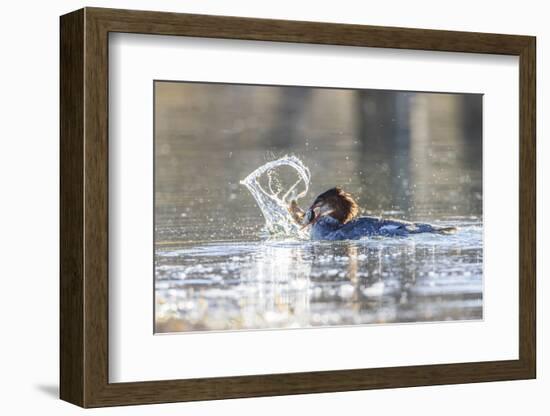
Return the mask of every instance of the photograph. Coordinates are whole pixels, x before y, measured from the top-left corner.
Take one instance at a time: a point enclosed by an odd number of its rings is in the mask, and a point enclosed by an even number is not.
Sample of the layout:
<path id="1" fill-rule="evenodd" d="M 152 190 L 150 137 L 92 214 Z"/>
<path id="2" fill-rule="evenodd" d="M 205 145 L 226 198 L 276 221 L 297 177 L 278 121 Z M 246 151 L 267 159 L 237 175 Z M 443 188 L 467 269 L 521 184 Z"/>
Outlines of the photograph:
<path id="1" fill-rule="evenodd" d="M 263 85 L 157 80 L 153 81 L 154 116 L 154 251 L 154 334 L 178 334 L 214 331 L 277 330 L 374 325 L 436 323 L 483 320 L 483 95 L 475 93 L 363 89 L 294 85 Z"/>

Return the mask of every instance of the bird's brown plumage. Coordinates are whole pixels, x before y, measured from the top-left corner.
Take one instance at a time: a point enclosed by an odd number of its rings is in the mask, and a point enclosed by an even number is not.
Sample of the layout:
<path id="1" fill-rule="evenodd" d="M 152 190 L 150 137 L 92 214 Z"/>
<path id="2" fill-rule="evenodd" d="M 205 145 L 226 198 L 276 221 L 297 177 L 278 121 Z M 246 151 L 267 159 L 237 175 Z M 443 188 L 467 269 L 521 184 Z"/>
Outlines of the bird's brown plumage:
<path id="1" fill-rule="evenodd" d="M 338 220 L 342 225 L 354 219 L 359 213 L 359 209 L 358 205 L 352 196 L 339 187 L 334 187 L 321 194 L 317 197 L 311 207 L 323 205 L 327 205 L 331 207 L 333 211 L 328 215 Z"/>

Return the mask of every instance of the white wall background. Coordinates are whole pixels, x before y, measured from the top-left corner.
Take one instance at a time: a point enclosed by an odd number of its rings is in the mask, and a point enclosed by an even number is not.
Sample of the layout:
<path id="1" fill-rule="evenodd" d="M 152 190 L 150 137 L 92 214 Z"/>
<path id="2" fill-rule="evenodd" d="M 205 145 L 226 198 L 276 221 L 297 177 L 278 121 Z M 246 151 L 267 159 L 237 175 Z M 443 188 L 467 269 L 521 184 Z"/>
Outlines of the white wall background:
<path id="1" fill-rule="evenodd" d="M 0 210 L 1 278 L 0 311 L 1 327 L 0 358 L 0 408 L 2 414 L 78 414 L 83 410 L 58 400 L 58 125 L 59 52 L 58 16 L 84 6 L 95 6 L 302 20 L 537 35 L 538 45 L 538 214 L 538 325 L 539 343 L 538 380 L 509 382 L 265 398 L 92 410 L 87 414 L 194 414 L 305 414 L 333 415 L 341 412 L 363 414 L 421 414 L 425 415 L 512 414 L 544 415 L 549 413 L 550 365 L 544 350 L 550 329 L 543 330 L 547 316 L 544 300 L 550 301 L 549 286 L 543 280 L 549 261 L 543 257 L 550 230 L 549 221 L 543 221 L 542 213 L 550 207 L 548 192 L 542 192 L 550 171 L 542 165 L 550 162 L 550 146 L 544 140 L 545 103 L 550 100 L 549 78 L 550 32 L 546 2 L 529 0 L 511 2 L 502 0 L 445 2 L 416 0 L 358 2 L 350 0 L 316 1 L 279 0 L 275 1 L 234 0 L 223 2 L 212 0 L 163 0 L 79 1 L 59 0 L 44 2 L 4 2 L 0 19 L 1 42 L 0 87 L 0 184 L 2 191 Z"/>

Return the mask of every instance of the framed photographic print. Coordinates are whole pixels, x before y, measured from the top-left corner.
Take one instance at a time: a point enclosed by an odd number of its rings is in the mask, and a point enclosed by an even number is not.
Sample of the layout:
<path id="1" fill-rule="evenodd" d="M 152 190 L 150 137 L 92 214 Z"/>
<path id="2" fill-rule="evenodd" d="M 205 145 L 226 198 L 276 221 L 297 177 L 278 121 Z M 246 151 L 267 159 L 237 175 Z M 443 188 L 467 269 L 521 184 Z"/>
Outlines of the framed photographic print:
<path id="1" fill-rule="evenodd" d="M 536 377 L 535 290 L 535 37 L 90 8 L 61 16 L 61 398 L 84 407 L 92 407 L 523 379 Z"/>

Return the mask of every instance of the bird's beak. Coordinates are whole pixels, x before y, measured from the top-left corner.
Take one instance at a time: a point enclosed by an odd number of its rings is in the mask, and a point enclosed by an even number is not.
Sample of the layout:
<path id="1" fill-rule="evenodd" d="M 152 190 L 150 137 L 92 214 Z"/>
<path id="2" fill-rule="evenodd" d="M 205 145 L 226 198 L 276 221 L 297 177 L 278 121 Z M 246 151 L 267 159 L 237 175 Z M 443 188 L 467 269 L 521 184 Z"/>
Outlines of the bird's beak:
<path id="1" fill-rule="evenodd" d="M 320 203 L 313 205 L 309 208 L 304 217 L 304 221 L 302 229 L 306 227 L 306 226 L 315 224 L 321 217 L 331 214 L 334 210 L 328 205 L 323 203 Z"/>
<path id="2" fill-rule="evenodd" d="M 304 216 L 302 225 L 302 229 L 306 227 L 315 223 L 315 222 L 318 218 L 320 214 L 321 210 L 319 206 L 311 206 L 306 212 Z"/>

